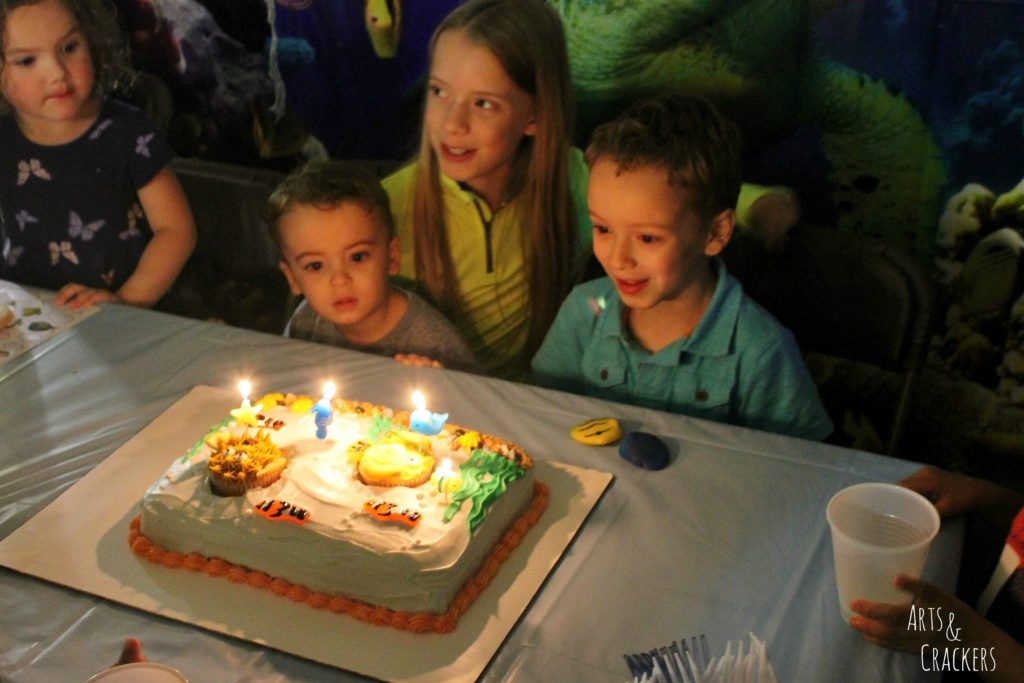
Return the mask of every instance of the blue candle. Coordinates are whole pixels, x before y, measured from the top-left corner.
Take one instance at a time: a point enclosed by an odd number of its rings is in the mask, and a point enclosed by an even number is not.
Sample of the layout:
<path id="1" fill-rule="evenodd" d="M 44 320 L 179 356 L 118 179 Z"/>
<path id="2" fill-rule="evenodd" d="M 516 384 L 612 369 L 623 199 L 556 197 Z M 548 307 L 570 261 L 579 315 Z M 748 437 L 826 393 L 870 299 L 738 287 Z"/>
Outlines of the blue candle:
<path id="1" fill-rule="evenodd" d="M 422 393 L 418 390 L 413 392 L 413 401 L 416 408 L 410 415 L 410 431 L 429 436 L 437 435 L 445 425 L 448 415 L 447 413 L 442 414 L 429 412 L 425 406 L 425 399 Z"/>
<path id="2" fill-rule="evenodd" d="M 331 404 L 331 400 L 335 393 L 335 386 L 333 382 L 325 382 L 323 390 L 323 398 L 311 407 L 310 412 L 315 413 L 316 435 L 317 439 L 325 439 L 327 435 L 327 427 L 333 422 L 333 409 Z"/>

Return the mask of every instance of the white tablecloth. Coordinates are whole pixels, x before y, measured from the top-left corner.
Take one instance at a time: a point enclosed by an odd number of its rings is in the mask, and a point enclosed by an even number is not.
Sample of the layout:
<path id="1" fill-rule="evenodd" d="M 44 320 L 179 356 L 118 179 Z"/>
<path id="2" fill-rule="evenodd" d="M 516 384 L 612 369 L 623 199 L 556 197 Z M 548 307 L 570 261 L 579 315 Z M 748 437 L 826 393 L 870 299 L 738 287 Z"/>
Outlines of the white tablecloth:
<path id="1" fill-rule="evenodd" d="M 446 370 L 406 368 L 387 359 L 119 306 L 104 306 L 100 313 L 13 361 L 0 385 L 0 539 L 15 530 L 196 384 L 233 387 L 245 376 L 254 382 L 254 395 L 273 390 L 317 392 L 324 378 L 333 376 L 342 396 L 404 408 L 413 387 L 421 387 L 435 410 L 449 411 L 452 421 L 510 438 L 533 456 L 609 471 L 617 478 L 486 672 L 483 680 L 626 680 L 623 656 L 704 632 L 715 649 L 752 632 L 764 639 L 780 681 L 924 681 L 938 678 L 922 671 L 917 655 L 891 652 L 865 643 L 839 616 L 825 505 L 836 490 L 864 480 L 894 481 L 916 469 L 914 463 Z M 179 668 L 194 681 L 359 681 L 351 674 L 169 621 L 0 569 L 0 680 L 11 683 L 81 681 L 115 660 L 125 635 L 139 636 L 148 658 Z M 625 429 L 656 433 L 668 443 L 673 457 L 665 471 L 644 472 L 618 457 L 615 447 L 586 447 L 569 439 L 568 428 L 585 419 L 605 415 L 617 416 Z M 957 525 L 945 527 L 935 542 L 924 577 L 950 590 L 955 582 L 963 531 Z"/>

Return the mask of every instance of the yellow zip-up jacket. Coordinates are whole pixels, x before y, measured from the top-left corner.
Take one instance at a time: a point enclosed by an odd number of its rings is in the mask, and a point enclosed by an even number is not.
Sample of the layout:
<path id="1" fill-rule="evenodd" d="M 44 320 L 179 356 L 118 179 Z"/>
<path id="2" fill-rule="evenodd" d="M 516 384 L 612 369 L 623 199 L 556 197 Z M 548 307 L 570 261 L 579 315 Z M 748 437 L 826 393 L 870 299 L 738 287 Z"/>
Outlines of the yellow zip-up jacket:
<path id="1" fill-rule="evenodd" d="M 492 212 L 485 200 L 453 180 L 442 175 L 441 180 L 447 235 L 463 308 L 461 316 L 453 321 L 488 374 L 508 379 L 520 380 L 527 376 L 530 358 L 523 358 L 528 329 L 528 285 L 526 280 L 520 228 L 527 218 L 528 210 L 522 193 Z M 400 278 L 416 282 L 412 220 L 416 165 L 412 164 L 397 171 L 382 182 L 388 194 L 401 246 Z M 588 217 L 586 198 L 588 172 L 581 150 L 573 148 L 569 160 L 570 189 L 576 205 L 581 259 L 591 251 L 592 227 Z"/>

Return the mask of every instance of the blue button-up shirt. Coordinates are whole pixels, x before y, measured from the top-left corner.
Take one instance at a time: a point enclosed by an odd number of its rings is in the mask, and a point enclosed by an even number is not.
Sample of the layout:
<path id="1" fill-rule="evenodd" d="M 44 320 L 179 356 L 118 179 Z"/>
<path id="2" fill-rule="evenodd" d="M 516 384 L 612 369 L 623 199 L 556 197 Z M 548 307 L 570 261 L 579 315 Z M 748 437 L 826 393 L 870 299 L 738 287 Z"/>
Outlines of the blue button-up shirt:
<path id="1" fill-rule="evenodd" d="M 677 340 L 652 354 L 633 341 L 624 321 L 625 308 L 610 278 L 601 278 L 576 287 L 567 298 L 532 365 L 536 380 L 547 386 L 627 403 L 816 440 L 829 436 L 833 428 L 791 333 L 744 293 L 740 283 L 728 273 L 720 260 L 715 261 L 718 279 L 710 305 L 691 335 Z"/>

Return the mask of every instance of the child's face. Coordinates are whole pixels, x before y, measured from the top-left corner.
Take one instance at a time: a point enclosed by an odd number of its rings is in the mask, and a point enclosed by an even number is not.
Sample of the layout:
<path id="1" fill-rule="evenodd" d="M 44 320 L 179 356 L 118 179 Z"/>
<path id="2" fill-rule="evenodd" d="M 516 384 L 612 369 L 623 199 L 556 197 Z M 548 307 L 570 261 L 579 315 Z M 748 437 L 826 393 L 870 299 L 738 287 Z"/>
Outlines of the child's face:
<path id="1" fill-rule="evenodd" d="M 27 134 L 81 121 L 87 126 L 95 115 L 96 105 L 93 95 L 94 73 L 88 43 L 76 20 L 58 0 L 45 0 L 39 3 L 19 7 L 10 12 L 3 28 L 4 61 L 0 77 L 0 91 L 16 112 L 17 119 Z"/>
<path id="2" fill-rule="evenodd" d="M 494 207 L 500 204 L 520 144 L 524 136 L 534 135 L 536 131 L 534 99 L 514 83 L 491 51 L 473 40 L 462 30 L 448 30 L 438 38 L 431 64 L 425 116 L 426 131 L 443 173 L 455 180 L 466 183 Z"/>
<path id="3" fill-rule="evenodd" d="M 326 209 L 301 204 L 289 208 L 279 221 L 282 255 L 280 266 L 294 294 L 304 294 L 311 308 L 323 318 L 332 322 L 341 332 L 373 337 L 372 332 L 385 322 L 389 289 L 388 276 L 398 273 L 399 255 L 397 238 L 389 240 L 381 220 L 357 202 L 346 201 Z"/>
<path id="4" fill-rule="evenodd" d="M 731 212 L 724 212 L 727 225 L 719 225 L 720 214 L 709 228 L 686 202 L 686 193 L 668 184 L 668 172 L 660 167 L 642 166 L 620 173 L 617 161 L 600 157 L 591 167 L 588 191 L 589 210 L 594 229 L 594 253 L 612 279 L 624 303 L 631 308 L 641 310 L 651 309 L 663 302 L 680 301 L 706 283 L 711 274 L 709 258 L 721 252 L 731 234 Z"/>

